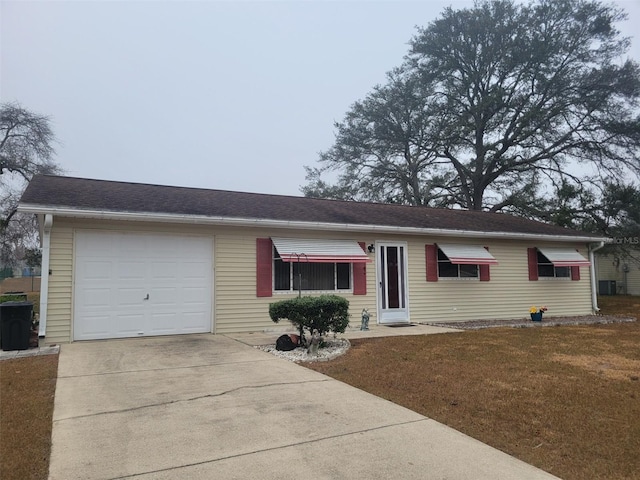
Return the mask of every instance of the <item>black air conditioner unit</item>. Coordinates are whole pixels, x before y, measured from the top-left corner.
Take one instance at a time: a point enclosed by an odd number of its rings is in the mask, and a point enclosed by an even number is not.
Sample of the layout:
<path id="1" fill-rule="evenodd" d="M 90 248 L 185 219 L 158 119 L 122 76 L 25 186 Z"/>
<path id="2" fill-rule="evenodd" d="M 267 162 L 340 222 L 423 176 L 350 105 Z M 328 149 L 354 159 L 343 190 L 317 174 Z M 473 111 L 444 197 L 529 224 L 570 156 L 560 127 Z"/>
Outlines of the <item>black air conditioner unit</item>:
<path id="1" fill-rule="evenodd" d="M 599 283 L 598 288 L 599 286 L 598 291 L 600 295 L 615 295 L 616 293 L 616 281 L 612 280 L 600 280 Z"/>

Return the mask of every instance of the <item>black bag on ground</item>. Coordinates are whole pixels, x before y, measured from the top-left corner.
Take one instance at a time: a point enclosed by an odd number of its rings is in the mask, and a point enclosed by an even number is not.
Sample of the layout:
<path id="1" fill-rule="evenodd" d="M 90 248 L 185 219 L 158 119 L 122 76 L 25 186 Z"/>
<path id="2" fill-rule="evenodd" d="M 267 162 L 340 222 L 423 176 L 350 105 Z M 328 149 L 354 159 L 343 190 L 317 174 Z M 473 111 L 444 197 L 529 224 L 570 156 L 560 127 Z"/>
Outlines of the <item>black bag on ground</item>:
<path id="1" fill-rule="evenodd" d="M 285 334 L 279 337 L 276 342 L 276 350 L 281 351 L 290 351 L 296 348 L 297 346 L 293 341 L 289 335 Z"/>

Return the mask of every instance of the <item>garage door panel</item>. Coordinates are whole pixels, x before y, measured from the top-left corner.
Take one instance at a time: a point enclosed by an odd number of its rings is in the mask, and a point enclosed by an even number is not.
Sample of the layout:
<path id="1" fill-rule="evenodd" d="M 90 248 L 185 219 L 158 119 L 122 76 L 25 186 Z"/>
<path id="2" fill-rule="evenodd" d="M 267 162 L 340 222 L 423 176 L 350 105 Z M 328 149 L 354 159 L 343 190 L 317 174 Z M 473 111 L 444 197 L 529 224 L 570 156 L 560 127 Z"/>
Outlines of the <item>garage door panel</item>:
<path id="1" fill-rule="evenodd" d="M 207 304 L 205 302 L 196 300 L 196 301 L 187 302 L 183 302 L 181 311 L 184 313 L 197 312 L 201 312 Z"/>
<path id="2" fill-rule="evenodd" d="M 134 234 L 116 232 L 76 231 L 74 279 L 74 340 L 140 336 L 211 332 L 212 276 L 212 243 L 209 237 L 186 237 L 174 235 Z"/>
<path id="3" fill-rule="evenodd" d="M 87 316 L 82 319 L 83 329 L 83 335 L 88 339 L 105 338 L 103 337 L 109 333 L 110 317 L 109 313 L 102 315 L 93 315 Z"/>
<path id="4" fill-rule="evenodd" d="M 153 244 L 149 246 L 155 254 L 161 257 L 169 257 L 173 256 L 177 252 L 186 250 L 184 249 L 185 243 L 189 243 L 185 236 L 180 244 L 176 244 L 173 236 L 158 236 L 153 239 Z"/>
<path id="5" fill-rule="evenodd" d="M 83 300 L 83 307 L 90 309 L 111 308 L 111 288 L 106 288 L 87 288 L 83 289 L 81 297 Z"/>
<path id="6" fill-rule="evenodd" d="M 184 303 L 188 303 L 199 302 L 203 302 L 210 297 L 211 293 L 206 289 L 202 287 L 195 286 L 193 287 L 183 287 L 181 290 L 181 295 Z"/>
<path id="7" fill-rule="evenodd" d="M 117 338 L 140 336 L 144 329 L 146 318 L 145 320 L 146 315 L 142 312 L 135 314 L 136 313 L 114 315 L 110 318 L 111 326 L 110 333 L 112 337 Z"/>
<path id="8" fill-rule="evenodd" d="M 97 261 L 93 260 L 85 260 L 82 265 L 82 276 L 85 278 L 94 280 L 101 279 L 110 280 L 112 276 L 112 261 L 100 260 Z"/>
<path id="9" fill-rule="evenodd" d="M 159 287 L 155 287 L 151 290 L 150 295 L 150 300 L 153 305 L 165 305 L 163 306 L 175 305 L 179 302 L 180 288 L 172 285 L 173 286 Z"/>
<path id="10" fill-rule="evenodd" d="M 170 334 L 181 333 L 178 329 L 179 320 L 176 313 L 151 313 L 151 330 L 152 334 L 157 335 L 165 335 Z"/>
<path id="11" fill-rule="evenodd" d="M 183 279 L 202 279 L 207 277 L 210 270 L 210 266 L 201 263 L 189 262 L 180 265 L 180 272 Z"/>
<path id="12" fill-rule="evenodd" d="M 178 262 L 174 261 L 168 261 L 160 259 L 154 261 L 151 267 L 151 274 L 153 278 L 162 279 L 176 279 L 179 267 Z"/>
<path id="13" fill-rule="evenodd" d="M 190 313 L 186 311 L 183 315 L 183 329 L 184 333 L 195 333 L 208 321 L 201 312 L 194 312 Z"/>
<path id="14" fill-rule="evenodd" d="M 143 257 L 146 256 L 149 250 L 148 242 L 149 236 L 145 235 L 129 233 L 118 233 L 117 238 L 113 238 L 112 245 L 112 251 L 115 256 L 129 258 Z M 111 235 L 110 231 L 107 235 Z"/>
<path id="15" fill-rule="evenodd" d="M 85 255 L 86 252 L 93 251 L 99 252 L 103 256 L 109 257 L 113 256 L 114 245 L 112 239 L 95 235 L 90 236 L 76 237 L 76 249 L 79 256 Z"/>
<path id="16" fill-rule="evenodd" d="M 197 237 L 185 237 L 181 246 L 184 251 L 191 252 L 193 255 L 198 257 L 210 255 L 210 250 L 208 245 L 200 241 L 201 239 Z"/>
<path id="17" fill-rule="evenodd" d="M 117 289 L 113 298 L 113 308 L 116 309 L 124 307 L 131 308 L 144 308 L 143 302 L 146 296 L 146 292 L 145 289 L 138 287 L 122 287 Z"/>
<path id="18" fill-rule="evenodd" d="M 182 307 L 182 311 L 186 314 L 201 313 L 205 305 L 203 302 L 185 302 Z"/>
<path id="19" fill-rule="evenodd" d="M 146 263 L 141 261 L 131 261 L 127 262 L 118 262 L 116 265 L 116 279 L 120 280 L 135 279 L 144 279 L 146 275 Z"/>

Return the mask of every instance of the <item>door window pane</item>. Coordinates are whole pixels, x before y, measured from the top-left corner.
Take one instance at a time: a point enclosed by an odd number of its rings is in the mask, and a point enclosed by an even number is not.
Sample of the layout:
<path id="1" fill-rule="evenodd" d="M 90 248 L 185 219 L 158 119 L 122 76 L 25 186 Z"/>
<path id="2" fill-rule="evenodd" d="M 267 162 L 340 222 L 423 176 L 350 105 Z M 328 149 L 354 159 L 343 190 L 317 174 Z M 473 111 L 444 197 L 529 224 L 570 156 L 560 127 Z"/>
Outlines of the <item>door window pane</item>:
<path id="1" fill-rule="evenodd" d="M 389 308 L 400 308 L 399 295 L 399 279 L 398 256 L 398 247 L 387 247 L 387 260 L 388 282 L 388 300 Z"/>
<path id="2" fill-rule="evenodd" d="M 400 247 L 398 260 L 399 266 L 400 286 L 399 295 L 401 303 L 401 308 L 405 308 L 405 300 L 406 296 L 404 292 L 405 292 L 405 275 L 404 268 L 405 270 L 404 257 L 404 247 Z"/>
<path id="3" fill-rule="evenodd" d="M 380 281 L 382 309 L 387 309 L 386 283 L 387 279 L 385 253 L 386 247 L 380 247 L 380 260 L 381 282 Z"/>

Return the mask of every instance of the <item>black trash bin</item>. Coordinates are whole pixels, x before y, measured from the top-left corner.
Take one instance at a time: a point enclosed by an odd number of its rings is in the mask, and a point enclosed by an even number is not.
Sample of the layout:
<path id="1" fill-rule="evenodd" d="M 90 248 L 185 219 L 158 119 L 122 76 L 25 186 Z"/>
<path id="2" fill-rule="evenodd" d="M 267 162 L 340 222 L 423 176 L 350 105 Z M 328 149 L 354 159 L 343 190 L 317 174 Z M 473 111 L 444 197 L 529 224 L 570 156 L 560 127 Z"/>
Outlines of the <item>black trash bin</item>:
<path id="1" fill-rule="evenodd" d="M 25 350 L 29 348 L 30 334 L 32 320 L 33 302 L 23 302 L 13 301 L 0 304 L 0 342 L 2 350 L 6 351 L 11 350 Z"/>

